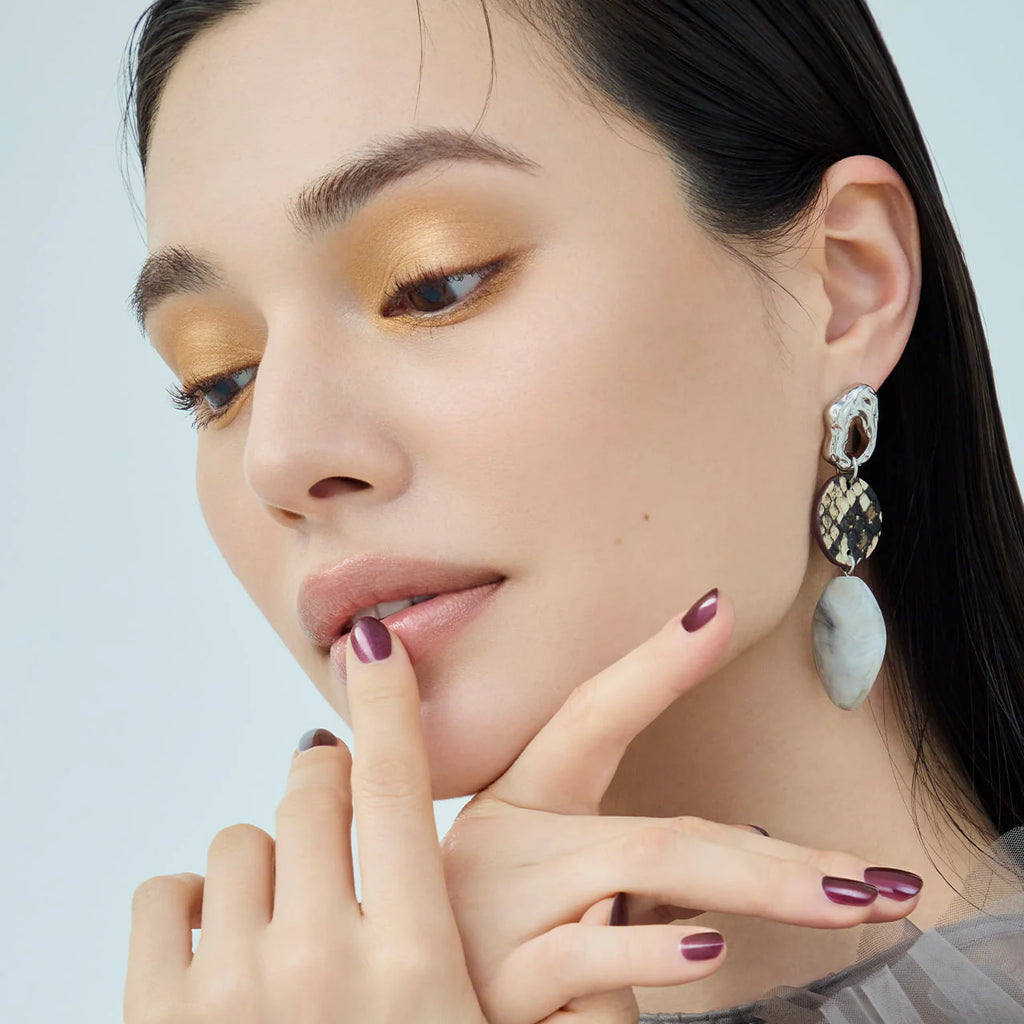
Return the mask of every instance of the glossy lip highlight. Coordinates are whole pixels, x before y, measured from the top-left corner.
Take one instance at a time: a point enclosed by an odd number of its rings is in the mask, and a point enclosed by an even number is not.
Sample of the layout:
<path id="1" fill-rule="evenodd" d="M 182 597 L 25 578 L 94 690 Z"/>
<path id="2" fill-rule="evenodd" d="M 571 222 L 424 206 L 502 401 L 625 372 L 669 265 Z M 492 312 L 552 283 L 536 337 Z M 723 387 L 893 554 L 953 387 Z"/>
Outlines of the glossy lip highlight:
<path id="1" fill-rule="evenodd" d="M 339 636 L 344 625 L 359 610 L 381 602 L 428 594 L 441 595 L 504 580 L 504 575 L 494 569 L 433 560 L 398 557 L 369 553 L 350 558 L 324 571 L 307 576 L 299 587 L 297 610 L 301 629 L 310 642 L 319 648 L 328 649 Z M 412 609 L 434 603 L 427 602 Z"/>

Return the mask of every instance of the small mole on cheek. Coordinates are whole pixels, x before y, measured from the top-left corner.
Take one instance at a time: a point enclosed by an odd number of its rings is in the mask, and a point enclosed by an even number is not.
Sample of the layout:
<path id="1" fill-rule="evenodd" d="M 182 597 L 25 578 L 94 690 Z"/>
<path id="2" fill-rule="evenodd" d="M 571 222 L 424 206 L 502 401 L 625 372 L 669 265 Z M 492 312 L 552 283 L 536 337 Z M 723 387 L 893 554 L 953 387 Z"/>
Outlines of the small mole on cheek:
<path id="1" fill-rule="evenodd" d="M 644 521 L 649 521 L 650 516 L 649 515 L 647 512 L 643 513 L 643 517 Z"/>
<path id="2" fill-rule="evenodd" d="M 622 543 L 622 538 L 617 536 L 615 539 L 614 543 L 617 545 L 621 545 Z"/>

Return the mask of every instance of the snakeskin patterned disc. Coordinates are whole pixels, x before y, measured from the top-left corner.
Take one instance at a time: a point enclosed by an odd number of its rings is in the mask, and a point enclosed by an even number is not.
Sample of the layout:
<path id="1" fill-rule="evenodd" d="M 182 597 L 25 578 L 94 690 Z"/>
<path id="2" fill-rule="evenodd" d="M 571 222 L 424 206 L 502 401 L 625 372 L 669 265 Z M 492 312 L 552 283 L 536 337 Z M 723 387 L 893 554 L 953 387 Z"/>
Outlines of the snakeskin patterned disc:
<path id="1" fill-rule="evenodd" d="M 882 516 L 877 497 L 871 487 L 860 477 L 852 481 L 850 476 L 840 474 L 829 479 L 819 491 L 815 505 L 814 532 L 820 546 L 828 559 L 845 570 L 852 570 L 872 553 L 881 534 Z"/>

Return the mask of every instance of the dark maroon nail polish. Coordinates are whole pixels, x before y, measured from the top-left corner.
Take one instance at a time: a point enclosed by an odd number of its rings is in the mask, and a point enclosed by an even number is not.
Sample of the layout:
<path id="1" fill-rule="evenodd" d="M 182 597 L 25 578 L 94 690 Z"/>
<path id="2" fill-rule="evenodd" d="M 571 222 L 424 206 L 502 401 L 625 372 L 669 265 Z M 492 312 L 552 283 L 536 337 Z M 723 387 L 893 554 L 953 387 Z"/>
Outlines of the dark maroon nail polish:
<path id="1" fill-rule="evenodd" d="M 748 824 L 747 827 L 752 828 L 760 832 L 763 836 L 770 837 L 770 835 L 765 829 L 760 826 L 752 824 Z"/>
<path id="2" fill-rule="evenodd" d="M 718 602 L 718 587 L 711 590 L 697 600 L 691 608 L 686 612 L 681 621 L 683 628 L 690 632 L 694 632 L 713 618 L 717 610 Z"/>
<path id="3" fill-rule="evenodd" d="M 899 869 L 880 867 L 870 867 L 864 871 L 864 881 L 876 887 L 882 896 L 899 901 L 909 900 L 920 892 L 923 885 L 923 879 L 917 874 Z"/>
<path id="4" fill-rule="evenodd" d="M 618 892 L 613 902 L 610 914 L 609 925 L 614 926 L 628 925 L 628 915 L 627 894 L 623 892 Z"/>
<path id="5" fill-rule="evenodd" d="M 851 906 L 865 906 L 874 902 L 878 894 L 878 889 L 873 885 L 851 879 L 832 876 L 823 876 L 821 884 L 826 896 L 834 903 Z"/>
<path id="6" fill-rule="evenodd" d="M 338 739 L 332 732 L 324 728 L 315 728 L 309 730 L 301 736 L 296 747 L 300 752 L 317 745 L 338 745 Z"/>
<path id="7" fill-rule="evenodd" d="M 351 645 L 356 654 L 363 663 L 378 662 L 390 656 L 392 649 L 391 635 L 386 626 L 378 619 L 372 616 L 362 616 L 356 620 L 351 630 Z"/>
<path id="8" fill-rule="evenodd" d="M 723 936 L 715 930 L 684 936 L 680 941 L 680 951 L 683 957 L 690 960 L 708 960 L 716 957 L 724 950 L 725 942 Z"/>

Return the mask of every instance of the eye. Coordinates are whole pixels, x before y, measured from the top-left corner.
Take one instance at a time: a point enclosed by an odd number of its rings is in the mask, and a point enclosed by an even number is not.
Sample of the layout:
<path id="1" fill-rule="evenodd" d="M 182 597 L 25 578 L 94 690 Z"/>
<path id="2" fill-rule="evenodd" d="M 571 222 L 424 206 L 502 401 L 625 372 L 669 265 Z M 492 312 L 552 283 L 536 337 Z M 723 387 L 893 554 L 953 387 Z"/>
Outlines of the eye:
<path id="1" fill-rule="evenodd" d="M 417 268 L 414 274 L 394 286 L 387 298 L 380 315 L 388 317 L 405 315 L 427 320 L 440 319 L 448 309 L 467 307 L 491 292 L 490 281 L 497 278 L 515 258 L 510 253 L 482 265 L 424 268 Z M 225 414 L 255 377 L 258 366 L 248 366 L 229 373 L 187 380 L 167 389 L 176 408 L 193 413 L 193 426 L 200 430 Z"/>
<path id="2" fill-rule="evenodd" d="M 505 256 L 481 266 L 467 267 L 437 267 L 417 270 L 414 275 L 394 285 L 380 314 L 389 317 L 408 313 L 410 308 L 415 313 L 428 313 L 427 319 L 456 305 L 463 306 L 476 301 L 489 291 L 483 284 L 505 267 L 509 261 Z"/>
<path id="3" fill-rule="evenodd" d="M 221 416 L 256 375 L 257 366 L 251 366 L 226 374 L 184 381 L 180 386 L 173 386 L 168 389 L 174 406 L 185 411 L 193 410 L 193 425 L 199 430 Z"/>

